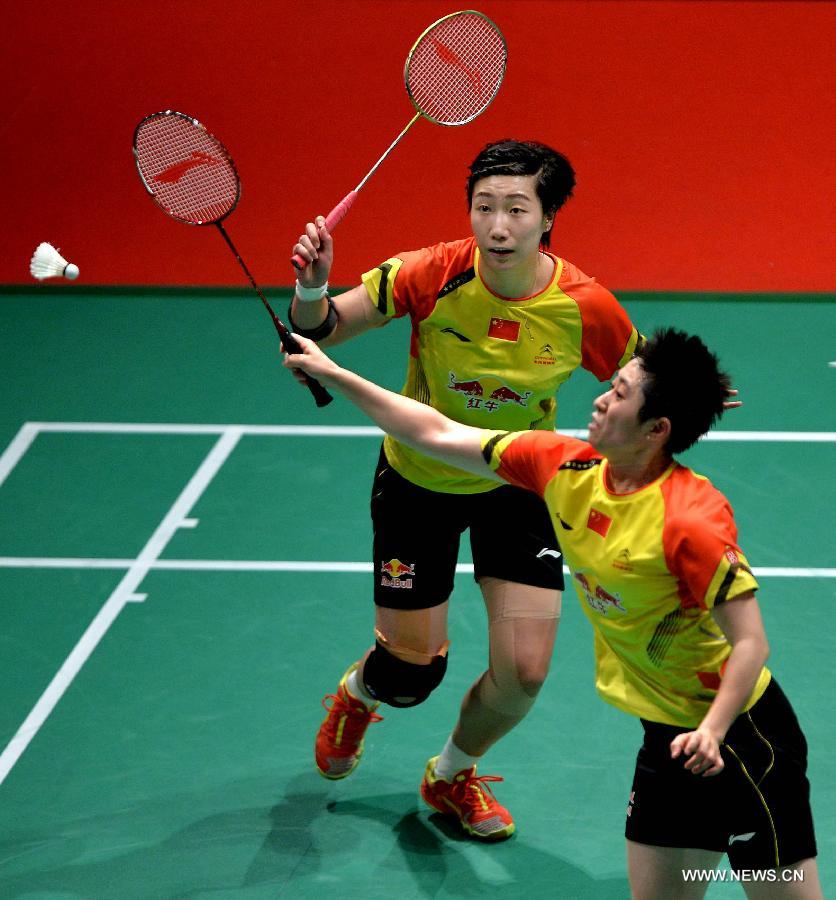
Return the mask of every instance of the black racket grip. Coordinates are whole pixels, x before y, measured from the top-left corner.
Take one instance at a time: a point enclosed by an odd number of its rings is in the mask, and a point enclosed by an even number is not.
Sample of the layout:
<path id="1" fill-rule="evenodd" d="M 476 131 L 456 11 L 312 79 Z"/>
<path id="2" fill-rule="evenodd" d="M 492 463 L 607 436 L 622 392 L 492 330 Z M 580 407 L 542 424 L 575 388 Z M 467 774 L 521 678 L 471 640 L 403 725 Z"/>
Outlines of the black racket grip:
<path id="1" fill-rule="evenodd" d="M 311 392 L 315 400 L 317 407 L 325 407 L 333 401 L 333 396 L 324 388 L 320 382 L 303 372 L 304 382 Z M 297 354 L 302 350 L 297 341 L 296 342 L 289 332 L 285 333 L 280 333 L 280 341 L 284 351 L 291 354 Z"/>
<path id="2" fill-rule="evenodd" d="M 325 407 L 333 401 L 333 396 L 316 380 L 305 374 L 305 382 L 314 397 L 317 407 Z"/>

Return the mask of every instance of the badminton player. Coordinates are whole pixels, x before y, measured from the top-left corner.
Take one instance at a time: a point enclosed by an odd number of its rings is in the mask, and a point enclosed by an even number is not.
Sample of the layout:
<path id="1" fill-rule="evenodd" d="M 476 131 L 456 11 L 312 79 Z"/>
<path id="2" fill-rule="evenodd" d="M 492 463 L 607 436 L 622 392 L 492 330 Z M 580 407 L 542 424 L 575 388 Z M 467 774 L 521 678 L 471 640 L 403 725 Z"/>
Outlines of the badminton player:
<path id="1" fill-rule="evenodd" d="M 721 415 L 730 382 L 700 339 L 665 329 L 643 344 L 594 403 L 587 443 L 546 431 L 483 430 L 456 423 L 424 404 L 386 391 L 335 365 L 311 341 L 303 340 L 303 354 L 285 357 L 285 366 L 299 368 L 342 393 L 399 442 L 478 476 L 500 479 L 545 499 L 553 526 L 558 531 L 581 605 L 595 630 L 596 688 L 604 700 L 641 719 L 645 737 L 637 757 L 626 822 L 629 877 L 634 900 L 703 897 L 709 882 L 684 882 L 683 869 L 713 870 L 726 852 L 733 871 L 748 870 L 750 879 L 741 878 L 749 897 L 821 898 L 807 776 L 807 745 L 791 706 L 765 664 L 769 650 L 755 593 L 757 585 L 738 540 L 732 510 L 726 498 L 705 478 L 678 463 L 673 456 L 692 446 Z M 505 533 L 528 527 L 525 520 L 508 519 L 499 526 Z M 437 800 L 430 771 L 424 785 L 431 806 Z"/>
<path id="2" fill-rule="evenodd" d="M 328 297 L 327 282 L 333 258 L 333 242 L 321 217 L 309 224 L 292 250 L 304 260 L 289 314 L 292 330 L 329 347 L 407 314 L 412 321 L 412 336 L 404 394 L 430 405 L 456 421 L 483 428 L 552 431 L 556 416 L 555 394 L 576 368 L 583 367 L 603 381 L 632 356 L 640 336 L 612 294 L 569 262 L 548 251 L 555 215 L 572 194 L 576 176 L 566 157 L 539 143 L 508 140 L 488 145 L 471 164 L 466 187 L 472 236 L 393 256 L 362 276 L 362 284 L 338 296 Z M 461 535 L 469 528 L 475 576 L 484 598 L 489 626 L 489 662 L 463 699 L 459 718 L 445 746 L 427 764 L 423 787 L 473 837 L 497 841 L 514 833 L 514 819 L 485 786 L 501 778 L 476 775 L 476 765 L 486 752 L 528 714 L 548 672 L 559 621 L 563 575 L 561 551 L 541 500 L 530 493 L 436 459 L 390 436 L 384 441 L 372 489 L 375 642 L 342 676 L 316 740 L 316 765 L 331 780 L 348 776 L 359 762 L 368 725 L 379 720 L 379 703 L 405 708 L 423 702 L 444 678 L 448 654 L 448 609 Z M 507 529 L 508 521 L 525 522 L 525 527 Z"/>

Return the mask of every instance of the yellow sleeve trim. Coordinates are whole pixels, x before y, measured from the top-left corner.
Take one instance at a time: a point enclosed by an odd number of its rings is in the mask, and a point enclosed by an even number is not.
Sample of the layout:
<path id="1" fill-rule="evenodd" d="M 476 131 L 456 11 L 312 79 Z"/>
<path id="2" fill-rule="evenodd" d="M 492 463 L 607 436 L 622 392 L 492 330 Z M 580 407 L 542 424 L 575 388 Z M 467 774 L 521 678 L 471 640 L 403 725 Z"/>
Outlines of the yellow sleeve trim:
<path id="1" fill-rule="evenodd" d="M 361 278 L 371 301 L 375 305 L 379 312 L 388 318 L 395 317 L 398 313 L 395 307 L 394 298 L 394 280 L 403 263 L 402 259 L 390 258 L 374 269 L 363 274 Z"/>
<path id="2" fill-rule="evenodd" d="M 626 346 L 625 351 L 619 362 L 617 367 L 620 368 L 624 366 L 632 358 L 639 343 L 645 340 L 644 336 L 639 333 L 634 327 L 630 337 Z"/>
<path id="3" fill-rule="evenodd" d="M 717 569 L 708 588 L 706 596 L 706 605 L 710 608 L 720 603 L 731 600 L 740 595 L 758 589 L 758 584 L 752 573 L 748 562 L 743 554 L 739 552 L 732 552 L 736 562 L 731 562 L 726 554 Z"/>
<path id="4" fill-rule="evenodd" d="M 509 445 L 514 439 L 520 435 L 520 432 L 497 431 L 491 431 L 487 430 L 482 432 L 481 445 L 483 458 L 492 471 L 497 471 L 500 466 L 503 454 Z"/>

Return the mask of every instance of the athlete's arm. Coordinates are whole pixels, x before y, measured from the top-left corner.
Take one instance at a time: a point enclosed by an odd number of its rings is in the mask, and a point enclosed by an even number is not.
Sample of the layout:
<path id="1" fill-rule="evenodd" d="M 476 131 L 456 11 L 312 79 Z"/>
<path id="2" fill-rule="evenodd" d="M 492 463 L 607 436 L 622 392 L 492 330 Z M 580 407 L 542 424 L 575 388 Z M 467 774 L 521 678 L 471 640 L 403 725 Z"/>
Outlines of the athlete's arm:
<path id="1" fill-rule="evenodd" d="M 384 389 L 339 366 L 321 351 L 313 341 L 294 335 L 303 349 L 301 354 L 285 354 L 284 364 L 301 381 L 300 369 L 318 380 L 324 385 L 336 389 L 360 409 L 385 431 L 401 442 L 437 459 L 478 475 L 498 481 L 503 480 L 491 470 L 481 454 L 481 430 L 455 422 L 427 405 Z"/>
<path id="2" fill-rule="evenodd" d="M 388 320 L 370 301 L 365 286 L 359 285 L 348 291 L 331 298 L 337 317 L 336 326 L 331 333 L 318 341 L 324 346 L 336 345 L 370 329 L 384 325 Z M 314 223 L 307 223 L 305 231 L 293 249 L 306 263 L 302 268 L 296 270 L 297 279 L 302 287 L 311 288 L 326 285 L 333 262 L 333 240 L 326 228 L 324 218 L 320 215 Z M 329 311 L 327 299 L 302 302 L 295 294 L 291 304 L 291 317 L 298 328 L 308 330 L 315 329 L 325 321 Z"/>
<path id="3" fill-rule="evenodd" d="M 707 713 L 696 730 L 678 735 L 671 743 L 672 759 L 685 755 L 685 767 L 694 773 L 709 776 L 719 774 L 724 765 L 719 748 L 729 728 L 749 698 L 769 654 L 769 649 L 760 611 L 754 592 L 749 591 L 714 607 L 711 614 L 732 646 L 732 651 L 727 661 L 718 692 Z"/>

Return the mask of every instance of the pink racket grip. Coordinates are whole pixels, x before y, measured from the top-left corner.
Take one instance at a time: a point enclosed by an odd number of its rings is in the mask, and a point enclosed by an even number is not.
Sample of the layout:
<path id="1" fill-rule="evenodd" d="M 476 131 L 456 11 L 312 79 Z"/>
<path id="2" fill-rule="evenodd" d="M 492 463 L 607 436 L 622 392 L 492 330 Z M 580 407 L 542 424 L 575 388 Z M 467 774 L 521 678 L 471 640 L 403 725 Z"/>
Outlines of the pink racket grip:
<path id="1" fill-rule="evenodd" d="M 325 219 L 325 226 L 331 233 L 347 214 L 354 202 L 359 192 L 355 189 L 350 192 L 329 212 Z M 295 254 L 290 260 L 296 269 L 301 269 L 305 267 L 307 263 L 299 254 Z"/>

